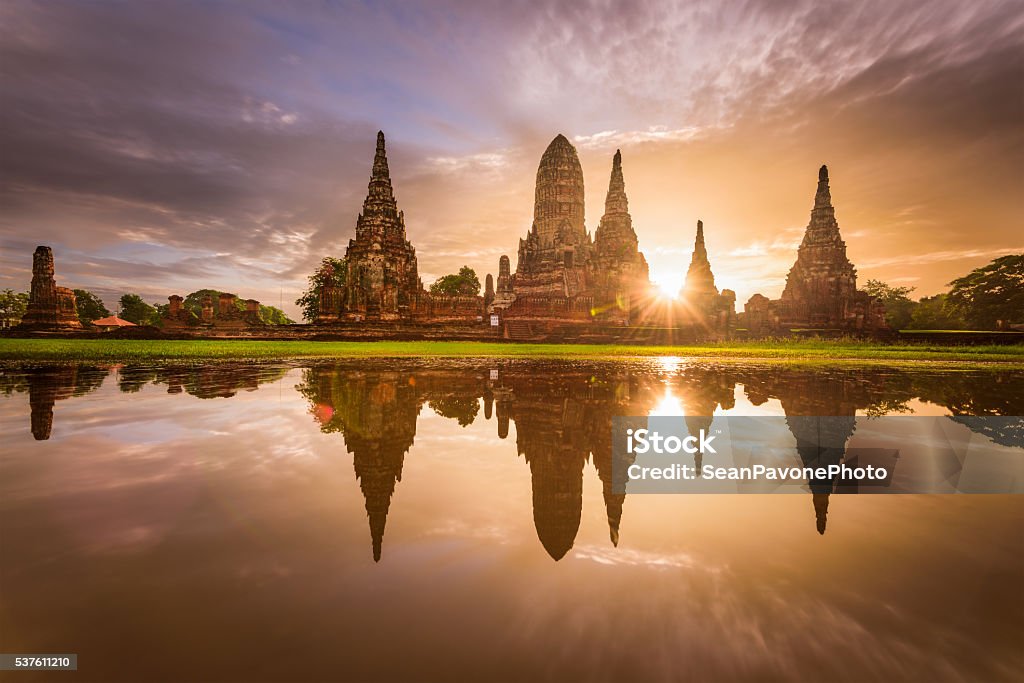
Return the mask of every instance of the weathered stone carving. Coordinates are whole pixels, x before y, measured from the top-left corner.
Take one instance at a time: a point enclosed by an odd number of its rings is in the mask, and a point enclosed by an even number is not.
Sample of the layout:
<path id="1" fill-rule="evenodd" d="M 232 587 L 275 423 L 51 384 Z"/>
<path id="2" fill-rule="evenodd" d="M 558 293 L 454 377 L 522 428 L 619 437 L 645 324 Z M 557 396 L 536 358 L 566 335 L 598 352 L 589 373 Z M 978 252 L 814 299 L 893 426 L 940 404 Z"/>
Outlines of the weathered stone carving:
<path id="1" fill-rule="evenodd" d="M 82 325 L 78 318 L 76 300 L 73 290 L 57 286 L 54 277 L 54 260 L 51 248 L 47 246 L 37 246 L 33 256 L 33 272 L 27 309 L 18 328 L 33 330 L 62 330 L 81 329 Z"/>

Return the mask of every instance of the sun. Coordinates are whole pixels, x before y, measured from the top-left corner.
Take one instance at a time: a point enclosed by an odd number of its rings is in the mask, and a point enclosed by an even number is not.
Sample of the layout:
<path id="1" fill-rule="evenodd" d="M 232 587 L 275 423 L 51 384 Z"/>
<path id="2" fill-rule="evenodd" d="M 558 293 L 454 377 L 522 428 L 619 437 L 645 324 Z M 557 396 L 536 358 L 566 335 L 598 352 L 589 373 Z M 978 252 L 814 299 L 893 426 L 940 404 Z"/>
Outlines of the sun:
<path id="1" fill-rule="evenodd" d="M 674 272 L 668 272 L 664 273 L 656 273 L 652 274 L 651 279 L 658 289 L 658 294 L 659 298 L 668 299 L 674 299 L 678 296 L 682 283 L 682 278 L 680 273 Z"/>

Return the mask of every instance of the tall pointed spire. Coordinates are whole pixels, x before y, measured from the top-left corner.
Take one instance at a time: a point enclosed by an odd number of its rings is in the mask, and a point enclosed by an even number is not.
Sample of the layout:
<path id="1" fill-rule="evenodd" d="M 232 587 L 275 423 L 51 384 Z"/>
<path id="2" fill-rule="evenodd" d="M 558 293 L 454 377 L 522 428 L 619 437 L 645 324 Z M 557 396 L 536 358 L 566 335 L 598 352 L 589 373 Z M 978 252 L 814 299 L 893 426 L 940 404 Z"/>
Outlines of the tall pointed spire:
<path id="1" fill-rule="evenodd" d="M 814 206 L 815 209 L 832 208 L 831 201 L 829 183 L 828 169 L 826 165 L 822 165 L 819 170 L 819 177 Z"/>
<path id="2" fill-rule="evenodd" d="M 692 262 L 699 261 L 708 262 L 708 257 L 704 239 L 703 224 L 701 220 L 698 220 L 695 242 L 694 253 L 692 258 Z"/>
<path id="3" fill-rule="evenodd" d="M 831 199 L 828 168 L 823 164 L 819 169 L 816 193 L 808 224 L 798 250 L 797 258 L 787 277 L 786 285 L 781 296 L 787 320 L 813 321 L 831 327 L 840 327 L 847 316 L 852 314 L 853 298 L 856 292 L 856 270 L 848 258 Z"/>
<path id="4" fill-rule="evenodd" d="M 374 209 L 386 208 L 397 210 L 390 177 L 385 144 L 385 138 L 382 131 L 378 131 L 376 145 L 376 150 L 372 168 L 371 177 L 368 188 L 368 194 L 364 204 L 364 214 L 367 210 Z"/>
<path id="5" fill-rule="evenodd" d="M 625 190 L 624 180 L 621 163 L 621 153 L 618 149 L 614 156 L 606 202 L 605 214 L 628 213 L 628 202 Z"/>
<path id="6" fill-rule="evenodd" d="M 638 241 L 629 212 L 624 180 L 621 150 L 616 150 L 613 160 L 606 200 L 605 211 L 594 234 L 595 259 L 594 268 L 596 272 L 591 281 L 593 292 L 601 303 L 602 314 L 611 319 L 628 320 L 632 305 L 647 293 L 650 287 L 647 262 L 638 247 Z"/>
<path id="7" fill-rule="evenodd" d="M 706 249 L 702 221 L 698 219 L 694 250 L 687 273 L 682 294 L 693 304 L 697 302 L 699 297 L 718 294 Z"/>

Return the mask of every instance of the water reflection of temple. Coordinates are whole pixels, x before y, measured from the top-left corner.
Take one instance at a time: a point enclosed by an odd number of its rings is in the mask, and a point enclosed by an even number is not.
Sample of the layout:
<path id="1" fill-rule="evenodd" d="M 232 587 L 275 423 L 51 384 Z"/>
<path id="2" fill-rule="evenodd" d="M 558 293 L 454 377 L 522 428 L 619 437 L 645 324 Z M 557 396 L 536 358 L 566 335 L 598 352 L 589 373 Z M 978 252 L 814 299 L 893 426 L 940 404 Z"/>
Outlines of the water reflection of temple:
<path id="1" fill-rule="evenodd" d="M 35 440 L 49 440 L 52 431 L 54 406 L 56 401 L 84 395 L 98 388 L 106 375 L 105 371 L 84 366 L 63 365 L 36 368 L 26 376 L 26 384 L 29 395 L 31 430 Z"/>
<path id="2" fill-rule="evenodd" d="M 306 372 L 302 391 L 315 401 L 314 414 L 324 432 L 341 432 L 347 449 L 353 456 L 354 469 L 363 495 L 369 524 L 374 561 L 380 560 L 387 516 L 396 485 L 401 479 L 405 455 L 413 444 L 420 404 L 415 378 L 410 373 L 392 372 L 344 374 L 311 370 Z"/>
<path id="3" fill-rule="evenodd" d="M 546 368 L 533 364 L 505 363 L 497 370 L 486 368 L 413 369 L 406 373 L 322 367 L 308 370 L 302 386 L 324 431 L 343 431 L 366 502 L 375 559 L 379 560 L 387 511 L 407 453 L 414 441 L 416 420 L 423 405 L 465 426 L 479 418 L 481 403 L 484 420 L 495 419 L 498 438 L 508 438 L 515 424 L 516 448 L 530 468 L 534 521 L 539 541 L 551 557 L 558 561 L 573 547 L 582 520 L 583 480 L 588 460 L 593 463 L 600 479 L 610 539 L 618 545 L 625 495 L 613 492 L 611 430 L 613 416 L 647 415 L 668 395 L 686 416 L 689 430 L 709 429 L 714 413 L 734 408 L 736 388 L 742 387 L 749 401 L 758 406 L 772 399 L 780 401 L 802 465 L 814 467 L 841 463 L 854 430 L 857 411 L 880 414 L 904 410 L 907 400 L 941 391 L 949 393 L 949 378 L 888 371 L 868 380 L 863 370 L 828 371 L 781 368 L 686 365 L 662 374 L 631 370 L 628 365 L 612 364 L 583 368 L 568 367 Z M 833 480 L 808 480 L 817 530 L 825 532 L 830 495 L 836 490 Z M 828 416 L 831 420 L 800 420 L 804 417 Z"/>
<path id="4" fill-rule="evenodd" d="M 365 502 L 374 559 L 380 559 L 387 518 L 423 406 L 463 426 L 494 418 L 497 437 L 507 439 L 514 423 L 516 451 L 530 469 L 534 525 L 542 546 L 557 561 L 574 545 L 582 519 L 584 477 L 590 460 L 601 484 L 609 537 L 618 546 L 626 495 L 613 493 L 611 427 L 614 416 L 647 415 L 666 402 L 672 414 L 686 414 L 688 430 L 709 429 L 713 414 L 734 408 L 738 388 L 755 407 L 776 399 L 786 416 L 800 462 L 808 467 L 840 463 L 855 428 L 855 415 L 905 412 L 915 397 L 947 407 L 955 415 L 1021 415 L 1020 376 L 1012 371 L 989 371 L 981 383 L 975 374 L 912 372 L 890 369 L 802 369 L 785 367 L 679 364 L 660 367 L 614 363 L 582 365 L 508 361 L 486 364 L 453 365 L 404 363 L 323 366 L 306 369 L 300 388 L 323 432 L 341 432 Z M 228 364 L 211 366 L 120 367 L 115 374 L 120 391 L 133 393 L 148 384 L 165 385 L 170 394 L 186 393 L 199 398 L 229 397 L 282 377 L 287 367 Z M 0 393 L 28 392 L 33 437 L 43 441 L 51 435 L 55 401 L 85 394 L 99 387 L 111 369 L 64 365 L 0 374 Z M 835 481 L 809 480 L 817 529 L 824 534 Z M 999 443 L 1020 444 L 1021 422 L 1003 427 L 1004 432 L 990 433 L 992 426 L 966 421 L 968 427 Z M 828 424 L 800 417 L 830 416 Z"/>
<path id="5" fill-rule="evenodd" d="M 501 376 L 500 387 L 507 397 L 508 413 L 516 425 L 517 449 L 530 466 L 532 483 L 534 520 L 539 540 L 552 558 L 559 560 L 572 547 L 580 525 L 582 510 L 583 471 L 588 458 L 592 458 L 600 481 L 611 542 L 617 546 L 625 494 L 614 494 L 612 484 L 612 418 L 616 415 L 646 414 L 647 407 L 654 399 L 653 382 L 642 383 L 638 377 L 627 372 L 611 373 L 599 376 L 591 373 L 550 374 L 508 371 Z"/>
<path id="6" fill-rule="evenodd" d="M 496 433 L 502 440 L 509 436 L 511 423 L 516 425 L 516 449 L 530 467 L 535 528 L 543 546 L 556 561 L 565 555 L 573 544 L 581 522 L 584 467 L 591 457 L 601 481 L 611 541 L 617 545 L 624 495 L 612 493 L 611 417 L 644 409 L 632 400 L 637 394 L 636 380 L 626 373 L 598 378 L 590 373 L 543 373 L 534 368 L 504 369 L 492 379 L 488 370 L 423 370 L 406 374 L 321 367 L 307 370 L 300 391 L 308 398 L 323 432 L 342 432 L 365 497 L 375 561 L 380 557 L 387 512 L 406 454 L 413 444 L 416 420 L 423 404 L 466 427 L 478 418 L 482 398 L 484 419 L 496 419 Z"/>
<path id="7" fill-rule="evenodd" d="M 167 384 L 169 393 L 187 393 L 198 398 L 233 397 L 240 390 L 254 391 L 260 384 L 278 379 L 287 372 L 287 368 L 261 366 L 224 364 L 215 366 L 167 366 L 159 368 L 147 366 L 123 366 L 116 369 L 118 388 L 123 393 L 136 393 L 148 384 Z M 7 393 L 27 391 L 29 396 L 31 431 L 35 440 L 48 440 L 52 432 L 55 402 L 73 397 L 80 397 L 97 390 L 112 371 L 109 367 L 67 364 L 32 368 L 19 372 L 6 373 L 0 376 L 0 391 Z"/>

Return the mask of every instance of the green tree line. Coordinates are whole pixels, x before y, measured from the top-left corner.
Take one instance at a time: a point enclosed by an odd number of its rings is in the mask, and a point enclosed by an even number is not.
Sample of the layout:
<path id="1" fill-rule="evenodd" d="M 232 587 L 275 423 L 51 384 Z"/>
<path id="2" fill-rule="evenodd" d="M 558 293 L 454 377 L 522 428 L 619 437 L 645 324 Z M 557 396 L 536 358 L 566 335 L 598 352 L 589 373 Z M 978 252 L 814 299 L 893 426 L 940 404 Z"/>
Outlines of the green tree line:
<path id="1" fill-rule="evenodd" d="M 989 330 L 997 328 L 1000 321 L 1017 323 L 1024 322 L 1024 254 L 1003 256 L 950 282 L 948 292 L 913 300 L 910 296 L 915 288 L 889 285 L 878 280 L 867 280 L 864 290 L 884 301 L 887 321 L 893 329 L 936 330 Z"/>

